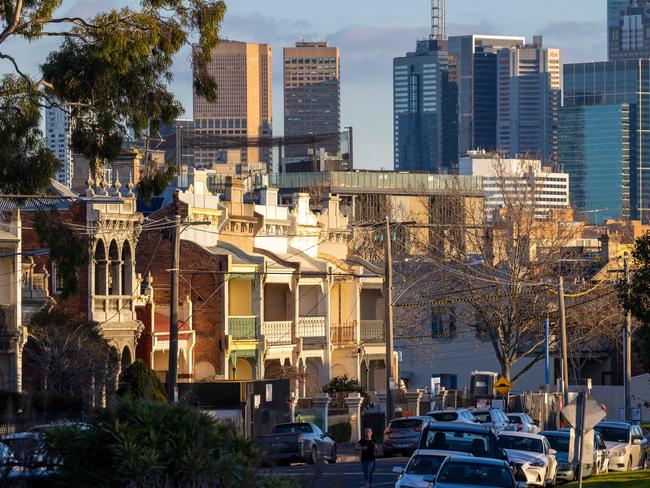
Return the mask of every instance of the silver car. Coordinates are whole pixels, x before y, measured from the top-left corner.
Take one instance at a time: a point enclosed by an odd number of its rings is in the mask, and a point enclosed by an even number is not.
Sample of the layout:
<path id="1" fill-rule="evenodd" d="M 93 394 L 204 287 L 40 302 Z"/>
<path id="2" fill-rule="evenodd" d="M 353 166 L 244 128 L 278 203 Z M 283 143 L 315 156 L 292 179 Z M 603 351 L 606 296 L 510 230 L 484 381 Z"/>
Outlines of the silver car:
<path id="1" fill-rule="evenodd" d="M 644 468 L 647 460 L 647 451 L 649 446 L 649 442 L 639 426 L 627 422 L 609 421 L 602 421 L 594 429 L 602 435 L 608 450 L 609 468 L 610 471 L 627 471 Z"/>
<path id="2" fill-rule="evenodd" d="M 507 416 L 503 410 L 496 408 L 473 410 L 472 412 L 474 416 L 480 423 L 491 426 L 496 435 L 503 431 L 514 430 L 516 429 L 510 425 L 510 422 Z"/>
<path id="3" fill-rule="evenodd" d="M 384 432 L 383 443 L 384 455 L 389 457 L 397 453 L 400 453 L 409 455 L 417 449 L 422 430 L 429 424 L 432 418 L 425 416 L 406 417 L 392 420 Z"/>
<path id="4" fill-rule="evenodd" d="M 462 408 L 455 409 L 439 410 L 430 412 L 425 415 L 432 417 L 433 420 L 439 422 L 454 422 L 475 423 L 479 422 L 469 410 Z"/>
<path id="5" fill-rule="evenodd" d="M 521 432 L 527 433 L 538 434 L 541 430 L 535 422 L 528 414 L 524 413 L 508 413 L 507 416 L 511 425 L 514 426 L 516 431 Z"/>
<path id="6" fill-rule="evenodd" d="M 452 455 L 463 456 L 463 453 L 449 451 L 449 452 L 418 449 L 414 453 L 407 464 L 405 468 L 397 467 L 392 468 L 394 473 L 399 475 L 397 482 L 395 484 L 395 488 L 428 488 L 430 484 L 423 480 L 427 475 L 436 475 L 445 459 Z"/>
<path id="7" fill-rule="evenodd" d="M 526 486 L 526 484 L 516 483 L 511 467 L 506 461 L 493 459 L 451 456 L 445 460 L 436 476 L 425 476 L 424 481 L 432 482 L 434 488 L 474 488 L 478 487 L 495 488 L 513 488 Z"/>

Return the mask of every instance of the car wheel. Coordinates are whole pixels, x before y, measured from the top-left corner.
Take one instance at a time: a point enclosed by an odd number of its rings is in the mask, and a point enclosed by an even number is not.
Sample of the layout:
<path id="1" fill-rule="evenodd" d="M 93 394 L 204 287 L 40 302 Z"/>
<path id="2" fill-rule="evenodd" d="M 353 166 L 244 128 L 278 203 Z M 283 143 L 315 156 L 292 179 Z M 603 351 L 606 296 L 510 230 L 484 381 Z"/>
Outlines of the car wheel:
<path id="1" fill-rule="evenodd" d="M 310 455 L 308 462 L 308 464 L 312 464 L 313 465 L 317 464 L 318 460 L 318 456 L 317 449 L 314 447 L 312 447 Z"/>
<path id="2" fill-rule="evenodd" d="M 337 450 L 336 446 L 333 446 L 332 451 L 331 457 L 329 461 L 329 464 L 336 464 L 337 460 Z"/>

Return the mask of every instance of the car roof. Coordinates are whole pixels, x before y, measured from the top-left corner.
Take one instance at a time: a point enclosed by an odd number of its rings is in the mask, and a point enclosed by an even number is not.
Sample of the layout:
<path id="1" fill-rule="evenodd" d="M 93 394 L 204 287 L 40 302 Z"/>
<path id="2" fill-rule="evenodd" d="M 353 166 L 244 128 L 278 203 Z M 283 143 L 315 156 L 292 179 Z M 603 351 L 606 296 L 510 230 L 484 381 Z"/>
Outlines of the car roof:
<path id="1" fill-rule="evenodd" d="M 509 463 L 503 460 L 487 458 L 480 458 L 464 456 L 449 456 L 446 461 L 448 463 L 453 462 L 470 464 L 480 464 L 496 466 L 505 467 L 509 467 Z"/>
<path id="2" fill-rule="evenodd" d="M 615 427 L 622 428 L 628 428 L 632 426 L 632 424 L 628 422 L 616 421 L 609 420 L 605 420 L 598 423 L 597 426 Z"/>
<path id="3" fill-rule="evenodd" d="M 527 413 L 523 412 L 512 412 L 510 413 L 506 413 L 507 416 L 519 416 L 528 415 Z"/>
<path id="4" fill-rule="evenodd" d="M 457 413 L 461 411 L 465 411 L 468 409 L 463 409 L 461 408 L 457 409 L 449 408 L 451 409 L 438 410 L 434 410 L 427 413 L 426 415 L 429 415 L 439 413 Z"/>
<path id="5" fill-rule="evenodd" d="M 545 437 L 542 435 L 522 432 L 506 431 L 504 431 L 499 434 L 498 433 L 498 437 L 503 436 L 518 437 L 527 438 L 531 438 L 539 440 L 541 440 Z"/>
<path id="6" fill-rule="evenodd" d="M 552 431 L 543 431 L 538 434 L 545 437 L 547 436 L 566 437 L 570 437 L 570 431 L 559 430 L 556 430 Z"/>
<path id="7" fill-rule="evenodd" d="M 409 417 L 404 417 L 394 418 L 389 422 L 404 420 L 413 420 L 415 419 L 425 421 L 430 421 L 430 418 L 427 416 L 407 416 Z"/>
<path id="8" fill-rule="evenodd" d="M 482 433 L 487 433 L 492 432 L 491 428 L 486 425 L 467 423 L 463 423 L 441 422 L 433 421 L 425 428 L 428 430 L 437 430 L 435 429 L 451 431 Z"/>
<path id="9" fill-rule="evenodd" d="M 471 454 L 464 453 L 460 451 L 437 450 L 427 449 L 417 449 L 412 456 L 420 455 L 421 456 L 441 457 L 460 456 L 471 457 Z"/>

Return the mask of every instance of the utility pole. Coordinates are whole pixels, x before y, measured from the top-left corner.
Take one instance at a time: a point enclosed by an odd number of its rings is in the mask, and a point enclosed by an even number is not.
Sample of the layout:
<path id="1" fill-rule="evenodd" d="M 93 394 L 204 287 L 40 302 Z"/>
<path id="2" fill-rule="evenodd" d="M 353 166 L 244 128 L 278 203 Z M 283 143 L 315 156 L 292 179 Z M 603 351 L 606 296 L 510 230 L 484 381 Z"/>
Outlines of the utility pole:
<path id="1" fill-rule="evenodd" d="M 389 217 L 386 217 L 384 244 L 385 261 L 384 284 L 385 318 L 386 366 L 386 426 L 394 416 L 394 403 L 391 381 L 393 374 L 392 368 L 393 354 L 393 315 L 392 282 L 392 258 L 391 239 L 390 222 Z"/>
<path id="2" fill-rule="evenodd" d="M 180 242 L 181 218 L 179 214 L 175 215 L 175 225 L 173 229 L 172 243 L 173 243 L 172 263 L 170 273 L 170 317 L 169 340 L 169 361 L 167 381 L 167 390 L 168 398 L 170 403 L 175 403 L 176 399 L 177 387 L 178 351 L 178 313 L 179 279 L 180 257 Z"/>
<path id="3" fill-rule="evenodd" d="M 563 404 L 565 407 L 568 403 L 568 365 L 567 342 L 566 317 L 565 308 L 564 285 L 563 277 L 559 276 L 558 293 L 558 301 L 559 305 L 558 309 L 561 334 L 562 371 L 562 378 L 561 380 L 562 384 Z"/>
<path id="4" fill-rule="evenodd" d="M 632 405 L 631 392 L 632 373 L 631 369 L 632 359 L 631 361 L 632 339 L 632 318 L 630 310 L 626 310 L 626 320 L 624 336 L 624 370 L 625 368 L 624 377 L 625 413 L 625 419 L 629 421 L 631 416 L 630 410 Z M 624 278 L 629 290 L 630 279 L 628 258 L 624 258 Z"/>

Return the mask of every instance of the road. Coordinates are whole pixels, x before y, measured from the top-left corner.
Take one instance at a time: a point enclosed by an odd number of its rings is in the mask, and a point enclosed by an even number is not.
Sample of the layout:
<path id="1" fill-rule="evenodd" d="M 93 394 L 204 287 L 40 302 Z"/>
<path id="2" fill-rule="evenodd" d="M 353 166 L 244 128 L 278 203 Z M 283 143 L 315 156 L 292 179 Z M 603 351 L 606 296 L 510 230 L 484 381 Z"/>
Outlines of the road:
<path id="1" fill-rule="evenodd" d="M 339 463 L 332 465 L 321 463 L 317 466 L 307 465 L 294 465 L 287 467 L 276 467 L 270 468 L 259 474 L 278 476 L 286 476 L 296 480 L 304 487 L 311 488 L 362 488 L 366 486 L 359 462 L 351 462 Z M 373 479 L 373 487 L 392 488 L 397 478 L 392 472 L 393 467 L 398 466 L 403 467 L 409 458 L 396 458 L 382 458 L 377 460 L 377 465 Z"/>

